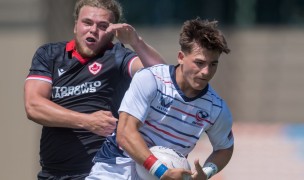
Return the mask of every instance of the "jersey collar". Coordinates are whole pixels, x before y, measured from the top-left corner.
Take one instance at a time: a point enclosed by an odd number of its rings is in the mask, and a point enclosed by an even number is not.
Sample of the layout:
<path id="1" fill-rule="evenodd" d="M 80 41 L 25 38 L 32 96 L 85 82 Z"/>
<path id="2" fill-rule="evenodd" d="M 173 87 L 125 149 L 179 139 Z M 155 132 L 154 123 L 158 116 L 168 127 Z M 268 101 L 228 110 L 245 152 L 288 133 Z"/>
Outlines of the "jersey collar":
<path id="1" fill-rule="evenodd" d="M 85 58 L 80 55 L 76 50 L 76 43 L 74 38 L 73 40 L 69 41 L 66 45 L 66 50 L 67 52 L 71 52 L 72 53 L 72 57 L 75 57 L 81 64 L 85 64 L 91 59 L 89 58 Z M 110 42 L 105 50 L 110 49 L 114 46 L 112 42 L 111 43 Z M 104 51 L 100 53 L 101 54 L 105 53 L 104 52 Z"/>

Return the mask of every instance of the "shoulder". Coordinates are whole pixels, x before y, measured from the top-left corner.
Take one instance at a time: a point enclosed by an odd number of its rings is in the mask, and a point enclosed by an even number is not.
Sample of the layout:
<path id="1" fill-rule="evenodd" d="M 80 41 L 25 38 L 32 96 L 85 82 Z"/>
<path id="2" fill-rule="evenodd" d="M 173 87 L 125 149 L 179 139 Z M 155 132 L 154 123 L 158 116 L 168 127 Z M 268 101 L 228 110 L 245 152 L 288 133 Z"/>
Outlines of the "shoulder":
<path id="1" fill-rule="evenodd" d="M 166 66 L 160 65 L 154 65 L 156 66 L 146 67 L 148 68 L 143 68 L 137 71 L 132 79 L 132 83 L 135 84 L 141 84 L 141 86 L 144 85 L 144 89 L 156 89 L 160 83 L 158 82 L 162 79 L 164 79 L 164 75 L 158 72 Z"/>
<path id="2" fill-rule="evenodd" d="M 131 53 L 135 53 L 134 51 L 126 47 L 125 46 L 125 45 L 119 42 L 112 44 L 110 44 L 108 50 L 110 50 L 109 52 L 115 53 L 119 52 L 124 53 L 128 52 Z"/>
<path id="3" fill-rule="evenodd" d="M 161 64 L 156 64 L 158 65 L 154 65 L 150 67 L 146 67 L 141 69 L 136 72 L 136 74 L 141 73 L 148 73 L 148 72 L 153 75 L 160 74 L 166 72 L 168 69 L 169 71 L 169 65 Z"/>
<path id="4" fill-rule="evenodd" d="M 170 73 L 169 68 L 170 70 L 170 65 L 162 64 L 158 64 L 150 67 L 144 68 L 146 69 L 150 71 L 151 71 L 151 73 L 155 75 L 159 75 L 163 76 L 168 74 Z"/>
<path id="5" fill-rule="evenodd" d="M 39 48 L 46 49 L 52 49 L 65 48 L 67 43 L 68 42 L 62 41 L 64 42 L 56 42 L 50 43 L 46 43 L 40 46 Z"/>
<path id="6" fill-rule="evenodd" d="M 57 42 L 55 43 L 47 43 L 42 45 L 37 49 L 36 54 L 44 54 L 49 56 L 53 56 L 57 54 L 60 54 L 65 51 L 66 46 L 67 42 Z"/>
<path id="7" fill-rule="evenodd" d="M 213 105 L 213 117 L 216 121 L 219 118 L 225 118 L 229 117 L 230 119 L 231 115 L 230 110 L 224 99 L 209 85 L 209 86 L 208 90 L 206 94 L 210 102 L 211 101 Z"/>
<path id="8" fill-rule="evenodd" d="M 119 43 L 111 44 L 110 44 L 108 48 L 105 52 L 104 54 L 111 55 L 109 56 L 115 57 L 116 62 L 119 64 L 123 62 L 128 63 L 129 61 L 134 59 L 137 55 L 134 51 L 126 47 L 121 43 L 117 42 Z"/>
<path id="9" fill-rule="evenodd" d="M 222 106 L 222 102 L 224 101 L 222 97 L 214 90 L 210 84 L 209 83 L 208 89 L 206 94 L 210 99 L 213 103 L 214 104 L 218 106 Z"/>

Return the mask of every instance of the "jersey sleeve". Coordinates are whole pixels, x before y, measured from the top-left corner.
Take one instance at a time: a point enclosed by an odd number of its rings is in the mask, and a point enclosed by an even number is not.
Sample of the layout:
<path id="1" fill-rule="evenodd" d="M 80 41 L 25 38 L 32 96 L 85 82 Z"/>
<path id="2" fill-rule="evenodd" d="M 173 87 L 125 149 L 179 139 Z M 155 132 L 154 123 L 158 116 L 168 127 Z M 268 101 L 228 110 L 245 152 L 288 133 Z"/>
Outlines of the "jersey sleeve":
<path id="1" fill-rule="evenodd" d="M 138 119 L 142 122 L 146 121 L 145 120 L 149 109 L 150 103 L 155 96 L 156 96 L 157 90 L 157 84 L 151 71 L 147 69 L 142 69 L 137 72 L 134 76 L 131 83 L 129 88 L 125 94 L 118 112 L 126 112 L 131 115 Z"/>
<path id="2" fill-rule="evenodd" d="M 126 75 L 128 78 L 132 78 L 132 74 L 131 70 L 132 64 L 137 57 L 138 59 L 138 55 L 135 52 L 130 49 L 125 47 L 124 45 L 120 43 L 116 43 L 115 46 L 115 52 L 116 61 L 118 61 L 118 64 L 121 64 L 121 70 L 123 73 L 124 78 Z M 120 62 L 121 60 L 121 63 Z"/>
<path id="3" fill-rule="evenodd" d="M 38 48 L 33 57 L 32 62 L 30 69 L 30 71 L 26 79 L 26 80 L 30 79 L 34 79 L 46 81 L 50 83 L 52 83 L 52 61 L 48 54 L 47 47 L 48 49 L 48 45 L 45 45 Z"/>
<path id="4" fill-rule="evenodd" d="M 232 123 L 233 121 L 231 113 L 227 105 L 224 101 L 221 102 L 223 102 L 222 106 L 222 110 L 218 118 L 212 127 L 207 130 L 206 132 L 211 143 L 213 147 L 213 150 L 226 149 L 230 147 L 234 144 L 234 138 L 232 132 Z"/>

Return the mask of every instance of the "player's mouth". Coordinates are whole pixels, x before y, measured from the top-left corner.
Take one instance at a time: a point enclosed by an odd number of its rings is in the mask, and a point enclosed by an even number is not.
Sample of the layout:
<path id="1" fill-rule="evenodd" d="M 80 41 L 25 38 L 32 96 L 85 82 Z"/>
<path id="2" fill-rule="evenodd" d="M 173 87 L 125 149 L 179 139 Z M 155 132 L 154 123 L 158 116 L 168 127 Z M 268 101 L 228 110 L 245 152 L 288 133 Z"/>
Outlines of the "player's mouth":
<path id="1" fill-rule="evenodd" d="M 200 82 L 205 82 L 209 80 L 206 78 L 198 78 L 196 79 Z"/>
<path id="2" fill-rule="evenodd" d="M 91 37 L 87 37 L 89 38 L 86 38 L 86 42 L 90 44 L 93 43 L 97 42 L 95 41 L 97 40 Z"/>

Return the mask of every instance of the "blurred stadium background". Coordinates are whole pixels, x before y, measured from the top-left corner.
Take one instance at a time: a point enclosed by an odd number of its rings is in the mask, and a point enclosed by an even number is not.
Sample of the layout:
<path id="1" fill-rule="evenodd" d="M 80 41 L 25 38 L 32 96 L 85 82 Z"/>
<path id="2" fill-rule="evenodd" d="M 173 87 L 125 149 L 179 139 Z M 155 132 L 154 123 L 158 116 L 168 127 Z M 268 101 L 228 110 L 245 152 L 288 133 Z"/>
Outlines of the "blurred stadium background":
<path id="1" fill-rule="evenodd" d="M 222 56 L 218 72 L 211 83 L 219 93 L 228 102 L 234 117 L 235 153 L 227 168 L 213 178 L 219 180 L 267 180 L 271 179 L 280 180 L 302 180 L 304 176 L 304 76 L 304 0 L 167 0 L 120 0 L 124 8 L 125 21 L 133 25 L 141 36 L 158 50 L 167 60 L 171 64 L 175 64 L 178 48 L 178 40 L 179 30 L 184 20 L 197 17 L 213 20 L 218 20 L 232 50 L 231 54 Z M 40 44 L 62 40 L 70 40 L 73 36 L 73 20 L 72 13 L 75 0 L 0 0 L 0 30 L 1 74 L 0 78 L 1 88 L 1 157 L 1 168 L 0 179 L 11 180 L 23 179 L 28 180 L 36 179 L 36 174 L 39 169 L 38 157 L 39 151 L 40 126 L 26 119 L 23 104 L 23 84 L 28 71 L 33 54 Z M 189 157 L 190 162 L 198 156 L 203 162 L 211 149 L 206 137 L 202 137 L 195 150 Z"/>

